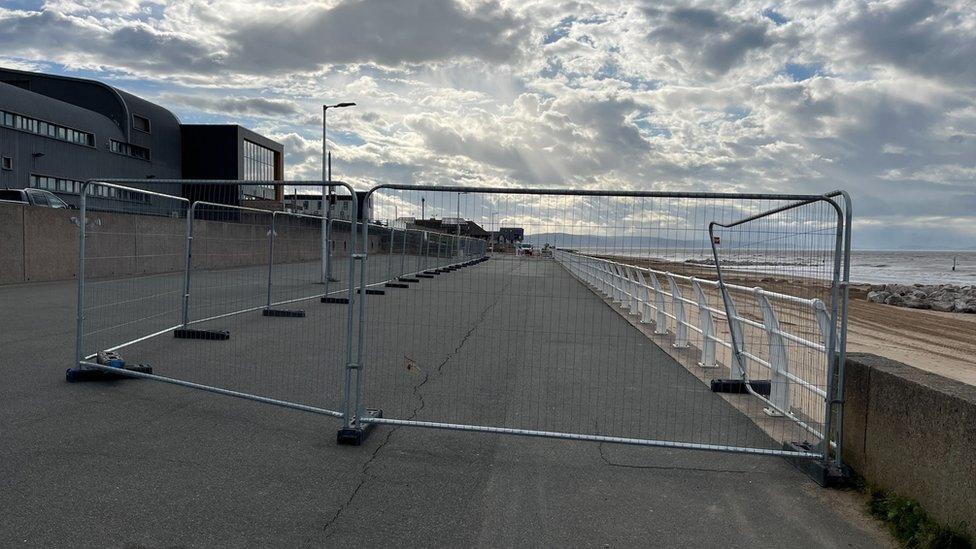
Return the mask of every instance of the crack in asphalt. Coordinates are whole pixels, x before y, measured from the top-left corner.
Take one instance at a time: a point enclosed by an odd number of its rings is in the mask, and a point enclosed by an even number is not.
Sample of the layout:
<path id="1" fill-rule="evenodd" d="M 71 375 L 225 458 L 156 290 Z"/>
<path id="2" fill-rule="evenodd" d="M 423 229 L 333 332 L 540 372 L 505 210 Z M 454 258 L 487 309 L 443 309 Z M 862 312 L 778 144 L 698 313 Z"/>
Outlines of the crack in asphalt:
<path id="1" fill-rule="evenodd" d="M 758 474 L 765 474 L 764 472 L 756 471 L 717 468 L 695 467 L 670 466 L 656 465 L 642 465 L 619 463 L 610 460 L 604 453 L 604 443 L 599 441 L 598 445 L 600 458 L 607 466 L 611 467 L 629 469 L 687 471 L 715 473 Z"/>
<path id="2" fill-rule="evenodd" d="M 359 472 L 360 480 L 350 494 L 345 503 L 341 505 L 323 527 L 323 532 L 328 531 L 342 515 L 369 479 L 368 471 L 372 463 L 377 457 L 382 449 L 391 441 L 393 434 L 397 432 L 401 426 L 392 426 L 387 432 L 383 440 L 374 450 L 368 459 L 364 463 Z M 436 368 L 438 374 L 442 373 L 442 368 L 459 353 L 473 334 L 484 322 L 489 312 L 497 305 L 504 294 L 501 290 L 495 300 L 483 309 L 476 320 L 462 337 L 458 344 Z M 423 380 L 413 386 L 413 395 L 419 402 L 405 419 L 412 420 L 427 406 L 421 390 L 431 379 L 431 374 L 425 371 Z M 335 532 L 334 530 L 327 535 L 325 539 L 329 539 Z"/>

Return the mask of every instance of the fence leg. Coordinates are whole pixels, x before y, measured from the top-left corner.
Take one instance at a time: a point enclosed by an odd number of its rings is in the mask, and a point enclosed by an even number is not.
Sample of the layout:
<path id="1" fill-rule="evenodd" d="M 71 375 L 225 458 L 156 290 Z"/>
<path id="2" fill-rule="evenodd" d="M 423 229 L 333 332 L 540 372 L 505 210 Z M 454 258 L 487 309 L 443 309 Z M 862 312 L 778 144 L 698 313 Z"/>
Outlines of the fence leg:
<path id="1" fill-rule="evenodd" d="M 394 229 L 391 224 L 390 231 L 390 243 L 389 252 L 387 256 L 388 270 L 388 274 L 387 281 L 392 282 L 394 278 L 393 275 L 393 262 L 392 260 L 394 252 L 394 238 L 395 234 Z"/>
<path id="2" fill-rule="evenodd" d="M 343 427 L 337 432 L 337 443 L 343 445 L 359 445 L 365 440 L 367 429 L 374 424 L 363 424 L 361 419 L 368 416 L 382 417 L 382 410 L 367 410 L 364 405 L 363 396 L 363 368 L 366 358 L 365 352 L 366 302 L 368 243 L 368 222 L 359 223 L 354 213 L 351 225 L 352 252 L 350 256 L 347 319 L 347 361 L 343 391 Z M 353 319 L 358 305 L 358 337 L 353 348 Z M 360 269 L 358 287 L 360 294 L 359 302 L 354 301 L 357 288 L 355 268 L 358 261 Z M 362 232 L 362 253 L 357 253 L 357 230 Z M 363 204 L 364 219 L 368 219 L 366 213 L 368 208 Z M 355 197 L 351 211 L 356 212 Z"/>
<path id="3" fill-rule="evenodd" d="M 772 375 L 769 399 L 773 406 L 764 408 L 764 412 L 771 416 L 781 416 L 789 412 L 791 387 L 787 373 L 789 369 L 787 347 L 781 334 L 778 319 L 769 300 L 760 288 L 755 288 L 754 293 L 762 313 L 766 334 Z"/>
<path id="4" fill-rule="evenodd" d="M 324 278 L 324 293 L 320 300 L 323 303 L 345 304 L 351 301 L 346 297 L 334 297 L 330 295 L 331 282 L 338 282 L 332 275 L 332 265 L 331 254 L 333 243 L 331 238 L 333 223 L 331 217 L 326 225 L 327 230 L 326 245 L 323 253 L 327 255 L 326 266 L 326 275 Z M 355 225 L 351 223 L 350 230 L 350 236 L 351 244 L 355 247 Z M 350 278 L 349 287 L 354 286 L 354 281 Z"/>
<path id="5" fill-rule="evenodd" d="M 187 327 L 189 320 L 190 277 L 192 263 L 193 233 L 193 222 L 194 209 L 192 205 L 188 212 L 186 223 L 186 233 L 184 283 L 183 289 L 182 310 L 182 323 L 183 329 Z"/>
<path id="6" fill-rule="evenodd" d="M 732 360 L 729 365 L 730 375 L 730 379 L 746 380 L 747 365 L 746 360 L 742 354 L 746 352 L 746 344 L 743 338 L 743 332 L 740 318 L 731 295 L 723 285 L 719 287 L 723 295 L 723 299 L 728 316 L 733 345 L 732 354 Z"/>
<path id="7" fill-rule="evenodd" d="M 273 302 L 273 271 L 274 255 L 277 232 L 277 217 L 279 211 L 272 212 L 271 225 L 268 232 L 269 238 L 268 280 L 267 287 L 267 304 L 261 315 L 268 317 L 287 317 L 300 318 L 305 316 L 305 311 L 300 309 L 276 309 L 272 308 Z"/>
<path id="8" fill-rule="evenodd" d="M 86 198 L 88 183 L 83 183 L 80 190 L 78 226 L 79 230 L 78 251 L 78 261 L 77 274 L 78 278 L 77 289 L 75 356 L 71 366 L 65 372 L 66 381 L 71 382 L 77 381 L 90 372 L 88 369 L 81 366 L 81 362 L 84 358 L 84 323 L 85 317 L 84 310 L 85 288 L 86 235 L 87 230 L 86 205 Z"/>
<path id="9" fill-rule="evenodd" d="M 407 251 L 407 236 L 408 236 L 406 231 L 404 231 L 402 236 L 403 242 L 401 254 L 401 258 L 400 275 L 402 276 L 406 274 L 405 269 L 405 258 Z"/>
<path id="10" fill-rule="evenodd" d="M 76 322 L 75 357 L 71 366 L 65 370 L 66 382 L 109 381 L 125 379 L 130 379 L 130 376 L 81 364 L 85 360 L 84 339 L 84 331 L 85 311 L 84 306 L 85 294 L 86 266 L 87 210 L 86 197 L 90 183 L 86 182 L 81 185 L 79 201 L 79 217 L 71 220 L 77 222 L 79 231 L 78 244 L 78 271 Z M 153 374 L 152 366 L 147 365 L 123 365 L 119 368 L 146 374 Z"/>
<path id="11" fill-rule="evenodd" d="M 188 210 L 187 219 L 185 257 L 184 287 L 182 313 L 182 325 L 174 331 L 174 338 L 191 339 L 220 340 L 228 340 L 231 335 L 226 331 L 206 330 L 189 328 L 189 307 L 192 264 L 194 235 L 194 227 L 193 220 L 195 216 L 195 209 L 197 204 L 195 201 Z"/>
<path id="12" fill-rule="evenodd" d="M 272 305 L 273 271 L 273 263 L 275 244 L 277 212 L 272 212 L 272 222 L 269 234 L 268 278 L 267 283 L 267 296 L 266 311 L 271 309 Z"/>
<path id="13" fill-rule="evenodd" d="M 718 366 L 716 360 L 716 341 L 715 343 L 716 332 L 714 320 L 705 295 L 698 280 L 692 278 L 693 291 L 696 295 L 698 305 L 699 317 L 699 327 L 702 332 L 701 358 L 698 365 L 703 368 L 715 368 Z"/>
<path id="14" fill-rule="evenodd" d="M 675 339 L 673 346 L 677 348 L 685 348 L 691 345 L 688 340 L 688 333 L 687 318 L 683 300 L 681 295 L 680 290 L 673 277 L 670 274 L 667 276 L 672 297 L 672 303 L 676 321 Z"/>

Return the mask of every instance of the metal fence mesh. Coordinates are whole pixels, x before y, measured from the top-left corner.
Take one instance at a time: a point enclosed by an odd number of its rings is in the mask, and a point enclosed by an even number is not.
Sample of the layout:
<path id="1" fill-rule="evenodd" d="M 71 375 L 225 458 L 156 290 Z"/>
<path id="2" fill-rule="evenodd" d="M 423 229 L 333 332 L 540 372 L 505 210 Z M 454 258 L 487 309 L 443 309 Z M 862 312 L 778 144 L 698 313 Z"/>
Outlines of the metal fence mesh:
<path id="1" fill-rule="evenodd" d="M 156 376 L 196 387 L 345 417 L 344 428 L 387 423 L 704 449 L 807 456 L 823 455 L 834 415 L 827 406 L 840 382 L 835 358 L 842 349 L 844 295 L 841 288 L 846 249 L 842 216 L 831 200 L 761 195 L 577 192 L 387 186 L 356 196 L 347 186 L 333 185 L 338 197 L 312 207 L 324 186 L 279 183 L 296 201 L 254 201 L 238 195 L 238 182 L 187 182 L 194 201 L 104 182 L 91 185 L 128 200 L 96 200 L 81 210 L 83 269 L 79 283 L 79 360 L 96 361 L 98 351 L 119 350 L 127 360 L 152 363 Z M 323 218 L 323 204 L 345 202 Z"/>
<path id="2" fill-rule="evenodd" d="M 132 189 L 126 191 L 137 200 L 106 202 L 85 210 L 87 225 L 84 246 L 83 302 L 80 358 L 95 361 L 99 351 L 116 350 L 126 361 L 152 365 L 155 375 L 209 387 L 336 411 L 341 408 L 343 374 L 348 361 L 349 307 L 343 303 L 322 303 L 324 296 L 346 296 L 353 277 L 349 270 L 355 241 L 350 220 L 332 220 L 332 281 L 328 286 L 323 282 L 322 217 L 302 214 L 244 199 L 228 205 L 230 183 L 208 182 L 195 188 L 194 201 Z M 321 194 L 322 184 L 299 189 Z M 95 183 L 100 186 L 122 189 L 118 184 Z"/>
<path id="3" fill-rule="evenodd" d="M 789 415 L 777 415 L 768 402 L 753 395 L 712 391 L 744 388 L 733 383 L 713 384 L 711 380 L 740 381 L 744 378 L 734 366 L 732 348 L 707 227 L 712 220 L 727 223 L 791 203 L 787 200 L 702 197 L 595 196 L 382 189 L 374 193 L 374 218 L 387 226 L 435 226 L 447 234 L 477 233 L 479 229 L 521 228 L 523 241 L 491 241 L 490 261 L 413 285 L 409 289 L 368 299 L 364 362 L 366 404 L 383 407 L 385 419 L 442 424 L 459 429 L 475 426 L 575 435 L 612 437 L 701 447 L 779 452 L 785 442 L 821 442 L 827 361 L 814 313 L 815 297 L 828 304 L 833 272 L 819 267 L 836 253 L 831 241 L 793 235 L 797 227 L 777 225 L 780 239 L 768 239 L 763 247 L 747 246 L 736 259 L 745 269 L 737 281 L 749 281 L 739 314 L 763 327 L 749 326 L 745 333 L 756 358 L 746 367 L 752 379 L 791 393 Z M 785 334 L 809 341 L 811 349 L 794 359 L 797 380 L 773 378 L 761 363 L 770 363 L 767 324 L 756 305 L 754 287 L 763 281 L 771 292 L 800 283 L 802 300 L 765 295 Z M 838 230 L 836 216 L 823 212 L 810 218 L 824 234 Z M 788 260 L 800 251 L 819 261 L 801 264 Z M 739 250 L 742 241 L 722 248 Z M 452 221 L 463 218 L 460 230 Z"/>

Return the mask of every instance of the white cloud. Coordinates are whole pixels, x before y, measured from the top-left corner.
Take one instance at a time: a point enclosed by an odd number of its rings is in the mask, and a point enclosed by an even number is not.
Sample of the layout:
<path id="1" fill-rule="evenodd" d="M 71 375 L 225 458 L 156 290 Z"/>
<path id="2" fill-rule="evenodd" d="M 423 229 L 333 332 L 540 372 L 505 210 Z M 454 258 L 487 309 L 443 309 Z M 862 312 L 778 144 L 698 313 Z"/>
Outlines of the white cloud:
<path id="1" fill-rule="evenodd" d="M 915 231 L 938 236 L 939 218 L 959 236 L 976 210 L 976 7 L 965 0 L 841 0 L 836 3 L 784 0 L 771 4 L 757 1 L 699 0 L 692 3 L 564 0 L 335 0 L 299 3 L 282 0 L 99 1 L 49 0 L 41 13 L 0 8 L 0 46 L 7 65 L 68 72 L 84 69 L 168 106 L 188 120 L 220 118 L 244 123 L 285 143 L 289 178 L 317 178 L 321 168 L 321 103 L 354 100 L 359 106 L 330 113 L 330 137 L 336 175 L 363 187 L 380 182 L 667 189 L 820 192 L 839 187 L 851 190 L 869 242 L 880 218 L 905 242 L 916 241 Z"/>

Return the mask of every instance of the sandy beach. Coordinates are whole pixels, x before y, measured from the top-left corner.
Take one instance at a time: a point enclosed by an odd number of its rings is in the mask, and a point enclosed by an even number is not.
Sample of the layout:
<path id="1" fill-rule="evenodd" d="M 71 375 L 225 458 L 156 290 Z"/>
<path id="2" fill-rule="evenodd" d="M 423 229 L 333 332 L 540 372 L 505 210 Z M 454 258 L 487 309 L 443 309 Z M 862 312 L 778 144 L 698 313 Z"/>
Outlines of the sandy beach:
<path id="1" fill-rule="evenodd" d="M 852 285 L 850 293 L 848 337 L 848 351 L 873 353 L 965 383 L 976 385 L 976 315 L 904 308 L 866 301 L 869 285 Z M 723 271 L 729 282 L 804 297 L 823 297 L 824 287 L 813 281 L 802 281 L 802 285 L 777 275 L 737 271 Z M 626 263 L 679 274 L 714 279 L 714 269 L 709 266 L 622 257 L 613 259 Z"/>

